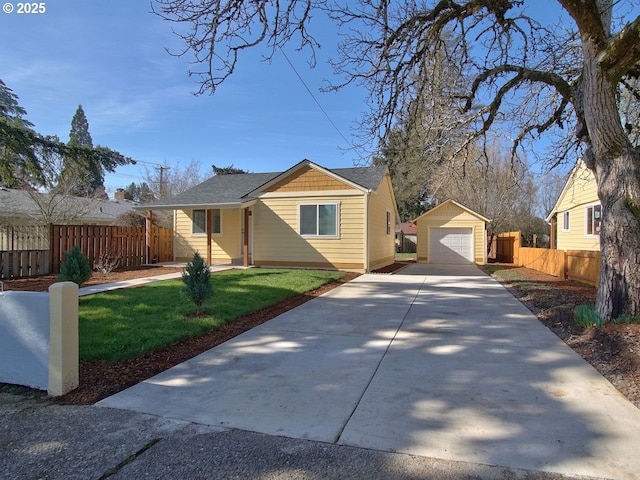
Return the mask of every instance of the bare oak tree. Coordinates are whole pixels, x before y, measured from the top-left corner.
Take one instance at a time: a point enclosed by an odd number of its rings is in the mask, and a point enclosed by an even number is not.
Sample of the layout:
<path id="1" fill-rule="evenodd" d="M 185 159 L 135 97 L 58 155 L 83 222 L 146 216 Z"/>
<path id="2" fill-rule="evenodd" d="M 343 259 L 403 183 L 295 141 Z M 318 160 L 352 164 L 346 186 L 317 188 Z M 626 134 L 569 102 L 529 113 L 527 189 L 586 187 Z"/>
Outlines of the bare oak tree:
<path id="1" fill-rule="evenodd" d="M 224 1 L 156 0 L 158 15 L 177 24 L 177 32 L 185 42 L 185 52 L 193 55 L 201 93 L 212 91 L 233 73 L 242 50 L 259 46 L 267 49 L 267 57 L 286 44 L 295 43 L 298 48 L 309 48 L 312 64 L 319 44 L 310 31 L 312 14 L 324 12 L 336 21 L 344 34 L 334 65 L 340 79 L 335 88 L 354 83 L 368 88 L 371 113 L 364 121 L 369 133 L 383 137 L 393 130 L 397 112 L 410 103 L 430 81 L 430 60 L 444 53 L 471 78 L 460 114 L 461 121 L 473 127 L 468 143 L 493 130 L 511 139 L 514 149 L 529 149 L 530 142 L 541 135 L 553 140 L 552 150 L 556 162 L 581 153 L 588 167 L 594 172 L 604 213 L 601 228 L 602 261 L 596 311 L 606 322 L 622 314 L 640 315 L 640 154 L 630 140 L 638 121 L 621 121 L 619 91 L 626 90 L 637 99 L 637 79 L 640 75 L 640 18 L 634 0 L 556 0 L 564 19 L 555 24 L 545 23 L 540 6 L 523 0 L 355 1 L 334 3 L 328 0 L 301 0 L 288 2 L 228 0 Z"/>

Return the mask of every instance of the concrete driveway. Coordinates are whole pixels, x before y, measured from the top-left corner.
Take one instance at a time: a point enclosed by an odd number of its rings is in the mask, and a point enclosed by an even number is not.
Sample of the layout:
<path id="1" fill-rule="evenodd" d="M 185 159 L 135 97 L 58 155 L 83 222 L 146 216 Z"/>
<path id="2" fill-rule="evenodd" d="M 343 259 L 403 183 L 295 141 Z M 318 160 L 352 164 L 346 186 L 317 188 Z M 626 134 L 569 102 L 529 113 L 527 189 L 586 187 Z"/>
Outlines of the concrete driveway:
<path id="1" fill-rule="evenodd" d="M 99 406 L 137 411 L 163 417 L 214 426 L 442 459 L 577 475 L 625 479 L 640 478 L 640 459 L 636 445 L 640 434 L 640 411 L 627 401 L 609 383 L 545 327 L 501 286 L 474 266 L 445 266 L 413 265 L 394 275 L 365 275 L 163 373 L 100 402 Z"/>

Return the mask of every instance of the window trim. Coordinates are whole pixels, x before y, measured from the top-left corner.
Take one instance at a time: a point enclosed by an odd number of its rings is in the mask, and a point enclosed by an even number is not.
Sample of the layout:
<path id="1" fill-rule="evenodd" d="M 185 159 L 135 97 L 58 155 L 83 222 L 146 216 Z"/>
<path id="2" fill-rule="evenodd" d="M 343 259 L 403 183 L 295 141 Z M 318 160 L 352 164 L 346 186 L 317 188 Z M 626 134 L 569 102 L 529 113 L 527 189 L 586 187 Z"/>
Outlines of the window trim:
<path id="1" fill-rule="evenodd" d="M 589 205 L 585 206 L 585 236 L 590 237 L 599 237 L 600 233 L 600 229 L 602 218 L 602 207 L 600 203 L 596 203 Z M 593 231 L 589 233 L 589 227 L 590 223 L 594 228 L 596 218 L 594 217 L 595 213 L 595 207 L 599 207 L 600 212 L 599 223 L 599 227 L 597 232 Z M 591 229 L 595 230 L 595 228 Z"/>
<path id="2" fill-rule="evenodd" d="M 569 232 L 570 230 L 570 212 L 569 210 L 562 212 L 562 231 L 565 232 Z"/>
<path id="3" fill-rule="evenodd" d="M 306 202 L 298 204 L 298 234 L 303 238 L 333 239 L 340 239 L 340 201 L 328 201 L 326 202 Z M 324 206 L 326 205 L 335 206 L 335 234 L 325 235 L 319 233 L 319 220 L 320 222 L 318 211 L 319 206 Z M 302 234 L 302 206 L 316 206 L 316 234 Z"/>

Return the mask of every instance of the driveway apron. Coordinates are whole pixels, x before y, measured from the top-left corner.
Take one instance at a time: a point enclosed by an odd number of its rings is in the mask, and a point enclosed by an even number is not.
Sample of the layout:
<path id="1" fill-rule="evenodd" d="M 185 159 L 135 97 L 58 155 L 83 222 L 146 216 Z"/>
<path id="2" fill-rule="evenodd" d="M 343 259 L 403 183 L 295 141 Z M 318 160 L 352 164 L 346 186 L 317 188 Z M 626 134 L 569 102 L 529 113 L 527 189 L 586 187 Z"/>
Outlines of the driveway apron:
<path id="1" fill-rule="evenodd" d="M 394 275 L 364 275 L 188 361 L 98 403 L 99 406 L 125 409 L 209 425 L 443 459 L 595 477 L 640 479 L 640 457 L 637 453 L 637 439 L 640 434 L 640 412 L 599 374 L 552 333 L 499 284 L 473 266 L 435 266 L 415 264 Z"/>

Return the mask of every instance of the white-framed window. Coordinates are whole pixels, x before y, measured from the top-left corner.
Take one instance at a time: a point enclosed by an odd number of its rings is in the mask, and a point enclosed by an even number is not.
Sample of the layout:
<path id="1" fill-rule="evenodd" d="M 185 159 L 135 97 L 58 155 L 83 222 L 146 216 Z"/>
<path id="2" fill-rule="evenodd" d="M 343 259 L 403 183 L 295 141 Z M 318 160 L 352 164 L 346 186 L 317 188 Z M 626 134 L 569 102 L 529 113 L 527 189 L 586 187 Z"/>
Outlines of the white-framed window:
<path id="1" fill-rule="evenodd" d="M 207 211 L 204 209 L 194 209 L 192 216 L 192 234 L 197 235 L 207 234 Z M 212 234 L 221 234 L 221 209 L 211 209 L 211 226 Z"/>
<path id="2" fill-rule="evenodd" d="M 319 203 L 317 204 L 299 204 L 299 232 L 301 236 L 305 236 L 312 237 L 316 236 L 325 237 L 338 237 L 339 233 L 339 203 Z"/>
<path id="3" fill-rule="evenodd" d="M 194 209 L 192 213 L 192 234 L 198 235 L 199 234 L 206 234 L 207 230 L 206 225 L 206 210 L 202 209 Z"/>
<path id="4" fill-rule="evenodd" d="M 562 230 L 565 231 L 569 231 L 570 229 L 570 213 L 569 211 L 565 211 L 562 215 Z"/>
<path id="5" fill-rule="evenodd" d="M 392 218 L 391 213 L 390 211 L 386 211 L 386 235 L 389 236 L 391 235 L 392 229 L 391 220 Z"/>
<path id="6" fill-rule="evenodd" d="M 601 221 L 602 215 L 602 209 L 601 205 L 597 204 L 586 207 L 586 217 L 585 221 L 586 229 L 586 235 L 592 235 L 597 236 L 600 232 Z"/>

